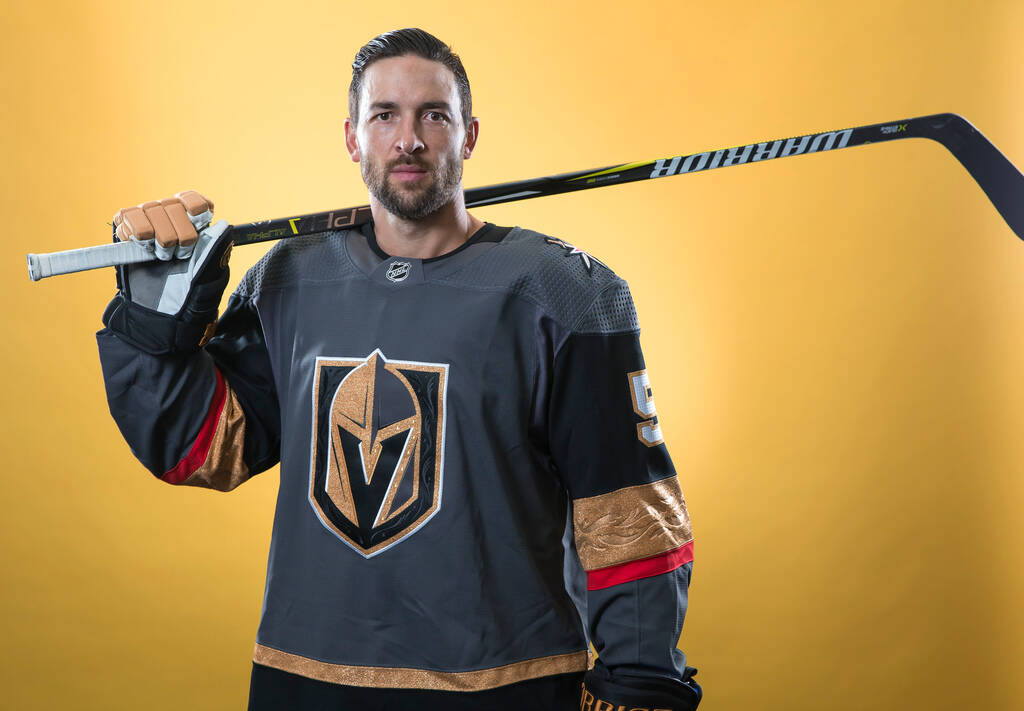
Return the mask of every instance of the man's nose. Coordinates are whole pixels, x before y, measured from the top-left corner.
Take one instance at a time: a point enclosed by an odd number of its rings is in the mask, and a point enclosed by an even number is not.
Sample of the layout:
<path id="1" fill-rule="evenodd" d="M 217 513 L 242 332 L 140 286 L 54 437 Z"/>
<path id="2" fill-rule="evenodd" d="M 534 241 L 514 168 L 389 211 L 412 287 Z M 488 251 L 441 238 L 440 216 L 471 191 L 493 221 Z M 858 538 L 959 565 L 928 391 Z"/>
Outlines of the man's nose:
<path id="1" fill-rule="evenodd" d="M 421 138 L 417 122 L 412 120 L 402 122 L 396 143 L 396 148 L 400 153 L 411 154 L 420 151 L 424 148 L 424 144 Z"/>

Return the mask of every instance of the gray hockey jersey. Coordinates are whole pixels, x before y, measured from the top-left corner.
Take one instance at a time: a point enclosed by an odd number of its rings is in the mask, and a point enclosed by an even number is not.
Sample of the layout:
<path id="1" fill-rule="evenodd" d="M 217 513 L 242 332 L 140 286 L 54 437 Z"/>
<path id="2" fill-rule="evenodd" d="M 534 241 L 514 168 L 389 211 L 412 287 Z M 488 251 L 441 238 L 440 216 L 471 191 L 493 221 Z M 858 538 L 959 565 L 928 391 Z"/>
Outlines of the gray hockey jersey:
<path id="1" fill-rule="evenodd" d="M 378 249 L 371 229 L 327 232 L 281 241 L 240 281 L 211 341 L 192 358 L 161 359 L 136 351 L 105 329 L 97 334 L 110 410 L 137 457 L 164 482 L 229 490 L 280 461 L 281 478 L 254 662 L 304 677 L 347 686 L 472 692 L 589 668 L 588 641 L 611 670 L 678 680 L 686 659 L 676 647 L 683 621 L 693 553 L 692 530 L 680 486 L 661 436 L 653 394 L 639 345 L 637 318 L 627 285 L 601 262 L 559 240 L 525 229 L 487 225 L 456 251 L 428 260 L 391 257 Z"/>

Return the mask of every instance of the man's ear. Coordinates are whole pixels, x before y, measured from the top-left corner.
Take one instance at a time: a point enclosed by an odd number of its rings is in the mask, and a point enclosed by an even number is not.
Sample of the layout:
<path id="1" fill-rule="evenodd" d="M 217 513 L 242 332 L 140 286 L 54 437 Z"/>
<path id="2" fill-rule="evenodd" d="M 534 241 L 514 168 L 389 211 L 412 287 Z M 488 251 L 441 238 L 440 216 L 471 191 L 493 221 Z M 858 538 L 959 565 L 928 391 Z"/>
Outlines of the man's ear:
<path id="1" fill-rule="evenodd" d="M 358 143 L 356 137 L 356 127 L 351 118 L 346 118 L 344 122 L 345 142 L 346 148 L 353 162 L 360 162 L 360 153 Z"/>
<path id="2" fill-rule="evenodd" d="M 463 159 L 469 159 L 475 147 L 479 134 L 479 119 L 473 116 L 470 123 L 467 127 L 465 141 L 462 155 Z"/>

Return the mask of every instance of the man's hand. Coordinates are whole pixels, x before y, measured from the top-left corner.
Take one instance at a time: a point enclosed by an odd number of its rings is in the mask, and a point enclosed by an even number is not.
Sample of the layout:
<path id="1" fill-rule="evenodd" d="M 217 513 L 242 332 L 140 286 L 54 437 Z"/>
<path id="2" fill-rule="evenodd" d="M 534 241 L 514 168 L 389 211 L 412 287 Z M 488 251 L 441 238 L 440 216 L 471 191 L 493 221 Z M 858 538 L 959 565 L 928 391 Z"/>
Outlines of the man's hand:
<path id="1" fill-rule="evenodd" d="M 213 202 L 194 191 L 184 191 L 171 198 L 143 203 L 136 207 L 119 210 L 114 217 L 114 240 L 132 240 L 153 248 L 160 261 L 116 267 L 118 294 L 108 306 L 103 317 L 104 324 L 122 339 L 153 355 L 193 353 L 214 335 L 220 299 L 229 277 L 227 262 L 231 246 L 228 224 L 223 220 L 211 226 Z"/>
<path id="2" fill-rule="evenodd" d="M 122 208 L 113 217 L 116 237 L 123 241 L 131 240 L 146 244 L 155 251 L 157 257 L 165 261 L 174 258 L 182 259 L 190 256 L 198 237 L 197 230 L 203 230 L 212 220 L 213 203 L 198 192 L 189 190 L 178 193 L 172 198 L 142 203 L 135 207 Z"/>

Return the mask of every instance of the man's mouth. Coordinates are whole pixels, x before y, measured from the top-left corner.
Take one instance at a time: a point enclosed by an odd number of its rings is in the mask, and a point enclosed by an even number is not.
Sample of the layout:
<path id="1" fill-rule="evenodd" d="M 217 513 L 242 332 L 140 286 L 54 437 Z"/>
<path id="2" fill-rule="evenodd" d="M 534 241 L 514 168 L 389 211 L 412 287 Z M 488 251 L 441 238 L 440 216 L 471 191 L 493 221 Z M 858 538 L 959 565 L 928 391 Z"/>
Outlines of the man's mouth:
<path id="1" fill-rule="evenodd" d="M 419 179 L 428 172 L 425 168 L 414 165 L 404 164 L 393 167 L 390 172 L 396 179 L 403 181 L 411 181 Z"/>

